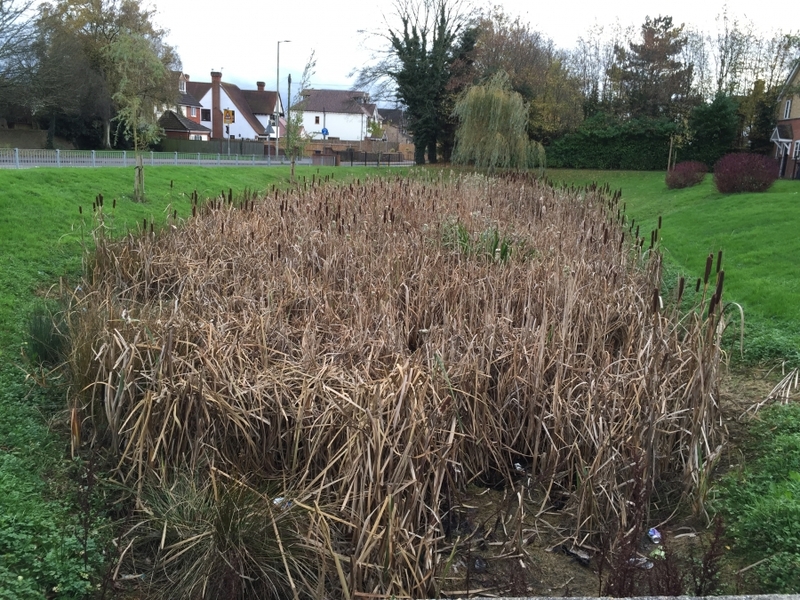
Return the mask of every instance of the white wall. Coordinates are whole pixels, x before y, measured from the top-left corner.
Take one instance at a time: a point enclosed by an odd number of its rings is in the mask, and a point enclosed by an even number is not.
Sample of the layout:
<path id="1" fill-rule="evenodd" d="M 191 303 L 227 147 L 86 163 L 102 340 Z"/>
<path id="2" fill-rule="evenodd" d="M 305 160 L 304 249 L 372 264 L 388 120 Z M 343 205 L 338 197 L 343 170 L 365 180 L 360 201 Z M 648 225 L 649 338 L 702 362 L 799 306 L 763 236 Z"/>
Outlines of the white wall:
<path id="1" fill-rule="evenodd" d="M 235 111 L 235 122 L 231 124 L 229 134 L 225 133 L 225 127 L 224 122 L 222 129 L 223 133 L 223 137 L 234 136 L 237 138 L 250 139 L 256 139 L 257 135 L 244 116 L 240 114 L 238 107 L 234 103 L 227 94 L 224 88 L 220 88 L 220 110 L 223 111 L 229 109 Z M 214 117 L 212 112 L 212 122 Z"/>
<path id="2" fill-rule="evenodd" d="M 230 125 L 230 134 L 225 134 L 225 124 L 222 125 L 222 134 L 224 139 L 231 135 L 235 135 L 236 138 L 249 139 L 257 139 L 257 134 L 227 94 L 224 88 L 220 88 L 220 111 L 230 109 L 235 111 L 235 122 Z M 200 122 L 213 131 L 213 121 L 215 117 L 212 106 L 212 97 L 213 85 L 204 96 L 198 100 L 202 106 L 202 108 L 211 110 L 212 122 Z"/>
<path id="3" fill-rule="evenodd" d="M 365 137 L 367 124 L 367 115 L 358 115 L 328 112 L 324 114 L 320 112 L 305 111 L 303 114 L 303 126 L 308 134 L 313 134 L 314 140 L 319 140 L 323 139 L 321 131 L 324 125 L 328 130 L 328 137 L 336 137 L 342 140 L 349 140 L 356 141 L 361 140 Z M 319 117 L 319 124 L 315 124 L 315 117 Z"/>

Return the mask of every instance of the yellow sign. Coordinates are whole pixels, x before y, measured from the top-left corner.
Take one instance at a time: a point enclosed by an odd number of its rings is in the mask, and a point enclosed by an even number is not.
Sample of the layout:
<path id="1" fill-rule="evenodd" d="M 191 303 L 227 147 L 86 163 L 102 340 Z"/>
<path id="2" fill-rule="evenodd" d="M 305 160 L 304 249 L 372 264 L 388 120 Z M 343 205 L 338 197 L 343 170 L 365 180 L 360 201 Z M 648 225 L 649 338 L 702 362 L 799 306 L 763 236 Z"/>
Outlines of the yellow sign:
<path id="1" fill-rule="evenodd" d="M 235 110 L 225 109 L 223 112 L 223 118 L 224 124 L 231 124 L 235 122 Z"/>

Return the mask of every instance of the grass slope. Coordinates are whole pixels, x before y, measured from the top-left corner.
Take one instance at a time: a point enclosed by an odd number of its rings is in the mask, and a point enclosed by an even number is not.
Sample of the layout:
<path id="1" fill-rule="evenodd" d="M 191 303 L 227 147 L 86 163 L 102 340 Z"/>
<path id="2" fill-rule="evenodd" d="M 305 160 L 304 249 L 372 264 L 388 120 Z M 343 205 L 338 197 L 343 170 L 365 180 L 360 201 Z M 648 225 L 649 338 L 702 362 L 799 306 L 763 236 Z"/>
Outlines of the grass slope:
<path id="1" fill-rule="evenodd" d="M 726 271 L 726 300 L 740 303 L 745 310 L 746 342 L 745 357 L 748 362 L 800 359 L 800 271 L 800 237 L 796 234 L 800 219 L 800 182 L 781 180 L 765 193 L 719 194 L 710 175 L 698 186 L 677 190 L 666 189 L 663 172 L 553 170 L 548 170 L 548 177 L 557 184 L 582 185 L 593 182 L 609 183 L 613 189 L 622 189 L 623 201 L 627 203 L 627 214 L 642 226 L 640 235 L 647 235 L 656 224 L 659 215 L 663 216 L 662 245 L 670 263 L 691 282 L 703 273 L 705 258 L 709 252 L 723 251 L 723 266 Z"/>
<path id="2" fill-rule="evenodd" d="M 0 343 L 0 598 L 79 598 L 93 583 L 92 572 L 103 558 L 98 543 L 97 519 L 87 525 L 79 491 L 67 475 L 74 467 L 67 458 L 68 441 L 51 431 L 46 421 L 64 409 L 63 390 L 38 387 L 25 373 L 31 369 L 23 357 L 28 315 L 40 296 L 61 277 L 74 278 L 80 275 L 83 247 L 90 242 L 92 204 L 97 194 L 102 193 L 112 235 L 122 233 L 146 219 L 160 223 L 175 209 L 182 218 L 191 214 L 190 195 L 196 189 L 201 199 L 232 189 L 235 196 L 244 190 L 269 191 L 274 186 L 288 186 L 289 166 L 269 168 L 146 167 L 147 202 L 139 205 L 130 201 L 133 183 L 132 169 L 52 169 L 0 170 Z M 338 182 L 388 172 L 384 169 L 298 167 L 299 183 L 332 174 Z"/>

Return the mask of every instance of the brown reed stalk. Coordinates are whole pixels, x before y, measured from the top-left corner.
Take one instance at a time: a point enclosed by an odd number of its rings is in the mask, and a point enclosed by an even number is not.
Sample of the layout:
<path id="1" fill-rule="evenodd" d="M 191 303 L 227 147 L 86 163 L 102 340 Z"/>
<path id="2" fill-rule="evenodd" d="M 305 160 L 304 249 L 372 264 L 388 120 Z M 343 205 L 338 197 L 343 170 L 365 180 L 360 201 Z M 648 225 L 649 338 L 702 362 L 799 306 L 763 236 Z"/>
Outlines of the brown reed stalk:
<path id="1" fill-rule="evenodd" d="M 602 188 L 563 191 L 526 176 L 448 178 L 441 172 L 433 179 L 370 180 L 354 186 L 312 186 L 257 199 L 244 211 L 231 201 L 209 202 L 178 230 L 133 235 L 99 245 L 92 272 L 72 313 L 73 336 L 84 341 L 73 357 L 74 369 L 88 381 L 82 403 L 97 443 L 108 444 L 117 460 L 119 477 L 138 490 L 151 476 L 166 480 L 177 468 L 203 473 L 212 465 L 257 488 L 258 481 L 281 477 L 304 489 L 316 489 L 319 501 L 336 509 L 315 517 L 328 535 L 323 544 L 336 559 L 329 583 L 344 595 L 361 593 L 423 596 L 435 590 L 434 579 L 447 562 L 441 508 L 443 494 L 494 472 L 511 482 L 514 460 L 524 460 L 532 479 L 548 493 L 570 495 L 576 536 L 598 536 L 613 523 L 627 524 L 630 465 L 635 462 L 650 487 L 667 471 L 683 475 L 686 494 L 702 503 L 702 486 L 724 433 L 718 425 L 719 310 L 706 319 L 706 306 L 684 312 L 660 310 L 661 259 L 657 245 L 646 254 L 616 242 L 624 224 L 615 215 L 620 197 Z M 503 260 L 484 250 L 494 232 L 507 244 Z"/>

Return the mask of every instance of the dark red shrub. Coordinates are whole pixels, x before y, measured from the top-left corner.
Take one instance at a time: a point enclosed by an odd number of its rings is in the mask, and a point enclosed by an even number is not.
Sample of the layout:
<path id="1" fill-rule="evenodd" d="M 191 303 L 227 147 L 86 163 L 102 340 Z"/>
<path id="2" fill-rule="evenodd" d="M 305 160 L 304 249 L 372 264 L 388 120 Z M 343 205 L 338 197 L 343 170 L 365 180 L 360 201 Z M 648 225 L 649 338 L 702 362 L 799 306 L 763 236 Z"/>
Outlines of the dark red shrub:
<path id="1" fill-rule="evenodd" d="M 770 188 L 777 178 L 778 172 L 778 165 L 768 157 L 761 155 L 746 153 L 737 153 L 724 156 L 717 162 L 714 168 L 714 181 L 719 192 L 724 193 L 751 192 L 763 192 Z"/>
<path id="2" fill-rule="evenodd" d="M 684 188 L 696 185 L 702 182 L 708 169 L 704 163 L 697 161 L 685 161 L 675 165 L 672 170 L 668 171 L 666 177 L 666 184 L 669 189 L 677 189 Z"/>

